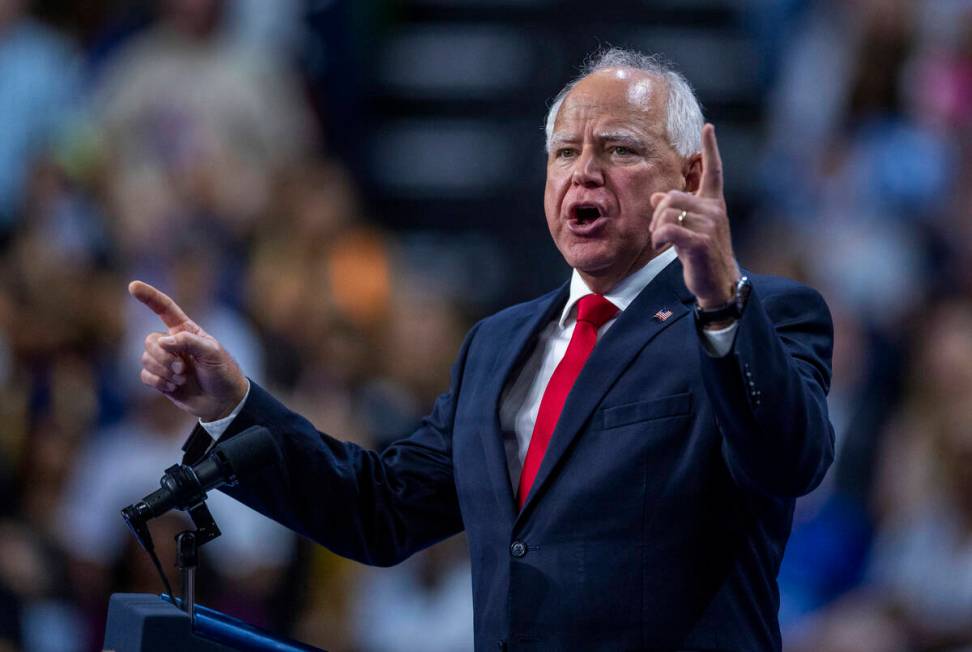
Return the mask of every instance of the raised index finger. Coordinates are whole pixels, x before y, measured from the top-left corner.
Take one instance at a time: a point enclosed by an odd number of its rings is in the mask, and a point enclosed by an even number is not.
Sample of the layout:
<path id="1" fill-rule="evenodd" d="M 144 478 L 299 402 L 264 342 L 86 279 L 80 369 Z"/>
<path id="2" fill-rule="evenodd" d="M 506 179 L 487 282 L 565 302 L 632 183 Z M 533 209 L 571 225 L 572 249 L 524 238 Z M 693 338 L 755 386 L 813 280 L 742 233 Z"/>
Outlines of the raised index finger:
<path id="1" fill-rule="evenodd" d="M 130 294 L 157 314 L 166 326 L 170 329 L 185 325 L 192 322 L 179 306 L 169 296 L 150 285 L 140 281 L 132 281 L 127 288 Z"/>
<path id="2" fill-rule="evenodd" d="M 715 127 L 710 123 L 706 123 L 703 129 L 702 136 L 702 157 L 703 167 L 698 194 L 701 196 L 713 198 L 723 196 L 723 178 L 722 163 L 715 134 Z"/>

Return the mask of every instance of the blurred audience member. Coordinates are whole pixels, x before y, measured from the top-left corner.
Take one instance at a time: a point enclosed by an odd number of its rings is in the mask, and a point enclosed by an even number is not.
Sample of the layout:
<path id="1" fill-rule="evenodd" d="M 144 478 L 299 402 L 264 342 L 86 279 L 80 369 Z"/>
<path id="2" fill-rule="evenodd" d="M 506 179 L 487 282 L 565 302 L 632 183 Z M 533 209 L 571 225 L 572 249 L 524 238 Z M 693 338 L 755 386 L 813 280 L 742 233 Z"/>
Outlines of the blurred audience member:
<path id="1" fill-rule="evenodd" d="M 80 59 L 67 42 L 54 32 L 26 16 L 27 0 L 0 0 L 0 235 L 6 235 L 16 225 L 23 198 L 24 184 L 30 168 L 37 157 L 47 151 L 67 127 L 72 111 L 76 110 L 80 99 Z"/>
<path id="2" fill-rule="evenodd" d="M 221 0 L 161 0 L 159 21 L 117 52 L 95 94 L 92 111 L 102 131 L 102 142 L 108 161 L 109 196 L 116 216 L 117 237 L 124 252 L 133 258 L 153 253 L 164 258 L 174 235 L 196 222 L 210 223 L 214 229 L 207 240 L 210 246 L 220 246 L 220 238 L 232 245 L 248 234 L 256 218 L 267 208 L 275 174 L 313 147 L 310 119 L 298 91 L 293 74 L 268 51 L 241 47 L 224 33 L 225 3 Z"/>
<path id="3" fill-rule="evenodd" d="M 967 401 L 972 392 L 972 302 L 954 301 L 940 305 L 925 319 L 924 335 L 910 368 L 908 388 L 902 408 L 891 422 L 878 459 L 879 469 L 874 495 L 875 512 L 879 525 L 866 582 L 860 589 L 822 610 L 792 639 L 794 649 L 830 652 L 858 649 L 878 652 L 963 650 L 972 644 L 972 488 L 967 470 L 972 457 L 972 413 Z"/>
<path id="4" fill-rule="evenodd" d="M 473 613 L 471 571 L 464 537 L 454 537 L 390 569 L 365 569 L 357 591 L 352 617 L 356 640 L 365 652 L 411 652 L 418 649 L 428 652 L 461 652 L 473 650 Z"/>

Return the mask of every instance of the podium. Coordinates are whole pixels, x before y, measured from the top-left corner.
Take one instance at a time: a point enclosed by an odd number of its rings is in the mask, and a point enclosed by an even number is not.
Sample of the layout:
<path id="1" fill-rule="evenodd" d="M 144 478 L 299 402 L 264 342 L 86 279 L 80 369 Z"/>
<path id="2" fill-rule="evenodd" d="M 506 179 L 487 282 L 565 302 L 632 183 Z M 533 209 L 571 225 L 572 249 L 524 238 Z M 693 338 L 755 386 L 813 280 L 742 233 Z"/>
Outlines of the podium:
<path id="1" fill-rule="evenodd" d="M 111 595 L 103 649 L 107 652 L 224 652 L 240 651 L 247 652 L 277 651 L 282 652 L 323 652 L 322 649 L 273 635 L 241 620 L 199 605 L 195 605 L 195 622 L 191 623 L 188 615 L 176 606 L 165 595 L 116 593 Z"/>

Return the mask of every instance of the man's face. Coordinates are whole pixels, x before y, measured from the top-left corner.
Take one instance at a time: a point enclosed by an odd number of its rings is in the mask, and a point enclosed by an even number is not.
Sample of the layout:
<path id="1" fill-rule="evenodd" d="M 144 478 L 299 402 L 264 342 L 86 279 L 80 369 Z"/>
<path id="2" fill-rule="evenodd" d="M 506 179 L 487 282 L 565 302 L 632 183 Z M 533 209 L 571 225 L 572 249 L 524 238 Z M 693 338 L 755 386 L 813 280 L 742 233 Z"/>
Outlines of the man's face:
<path id="1" fill-rule="evenodd" d="M 648 262 L 654 255 L 649 228 L 653 210 L 650 201 L 651 193 L 686 189 L 686 178 L 692 176 L 694 156 L 686 162 L 669 144 L 666 127 L 667 84 L 664 80 L 645 72 L 622 68 L 598 71 L 581 80 L 564 99 L 555 121 L 548 158 L 544 205 L 548 226 L 555 243 L 569 265 L 578 270 L 590 287 L 597 292 L 607 292 L 619 281 Z"/>

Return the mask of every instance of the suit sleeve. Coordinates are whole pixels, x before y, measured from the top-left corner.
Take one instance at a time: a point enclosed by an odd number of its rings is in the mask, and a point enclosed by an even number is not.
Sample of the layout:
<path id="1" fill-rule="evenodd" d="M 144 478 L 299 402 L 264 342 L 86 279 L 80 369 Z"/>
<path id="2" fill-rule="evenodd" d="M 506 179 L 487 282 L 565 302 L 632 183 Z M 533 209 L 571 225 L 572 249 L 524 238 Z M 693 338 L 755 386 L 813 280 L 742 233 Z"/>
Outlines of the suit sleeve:
<path id="1" fill-rule="evenodd" d="M 278 461 L 236 487 L 224 489 L 226 493 L 284 525 L 321 544 L 338 554 L 368 564 L 385 566 L 398 563 L 410 555 L 463 529 L 453 474 L 452 457 L 452 428 L 466 355 L 475 329 L 467 337 L 453 368 L 449 391 L 438 398 L 433 409 L 414 434 L 389 446 L 380 454 L 319 432 L 304 418 L 288 409 L 252 380 L 251 392 L 239 415 L 221 439 L 228 438 L 255 424 L 269 428 L 280 452 Z"/>
<path id="2" fill-rule="evenodd" d="M 720 359 L 701 352 L 703 383 L 714 409 L 716 421 L 723 438 L 723 455 L 736 482 L 742 486 L 773 496 L 800 496 L 819 486 L 834 457 L 834 430 L 829 420 L 826 398 L 830 386 L 833 327 L 829 311 L 819 292 L 793 283 L 783 287 L 754 289 L 741 318 L 732 351 Z"/>

